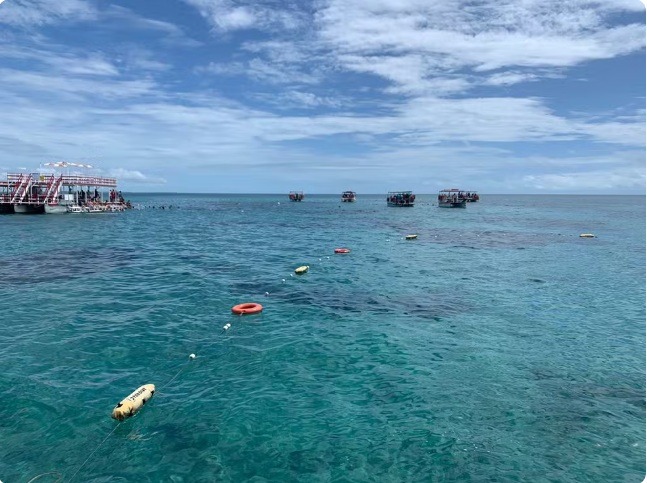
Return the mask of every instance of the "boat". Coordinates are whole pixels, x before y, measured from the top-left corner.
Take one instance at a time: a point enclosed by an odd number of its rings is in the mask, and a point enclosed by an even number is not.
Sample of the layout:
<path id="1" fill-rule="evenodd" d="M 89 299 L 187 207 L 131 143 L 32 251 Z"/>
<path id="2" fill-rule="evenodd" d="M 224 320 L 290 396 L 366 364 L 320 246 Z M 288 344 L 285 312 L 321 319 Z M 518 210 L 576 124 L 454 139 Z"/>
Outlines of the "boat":
<path id="1" fill-rule="evenodd" d="M 54 200 L 50 201 L 46 201 L 44 204 L 44 210 L 46 214 L 63 214 L 68 213 L 68 206 L 75 204 L 74 195 L 72 194 L 59 194 L 58 198 Z"/>
<path id="2" fill-rule="evenodd" d="M 304 199 L 304 195 L 302 191 L 292 191 L 289 193 L 289 197 L 290 201 L 299 202 L 303 200 Z"/>
<path id="3" fill-rule="evenodd" d="M 82 207 L 78 205 L 74 204 L 75 205 L 69 205 L 66 207 L 67 211 L 67 213 L 72 213 L 77 214 L 84 213 L 84 211 Z"/>
<path id="4" fill-rule="evenodd" d="M 34 172 L 30 173 L 8 173 L 5 180 L 0 180 L 0 213 L 39 214 L 37 213 L 56 214 L 85 212 L 92 213 L 103 213 L 107 211 L 123 211 L 132 207 L 128 201 L 124 200 L 121 192 L 117 190 L 117 182 L 115 178 L 77 174 L 64 174 Z M 63 162 L 45 163 L 45 166 L 56 168 L 92 168 L 92 166 L 75 163 Z M 109 189 L 109 194 L 103 191 Z M 75 209 L 68 209 L 73 205 Z"/>
<path id="5" fill-rule="evenodd" d="M 388 192 L 387 199 L 387 206 L 396 207 L 413 207 L 415 200 L 415 194 L 412 193 L 412 191 L 394 191 Z"/>
<path id="6" fill-rule="evenodd" d="M 456 188 L 441 190 L 438 195 L 438 206 L 444 208 L 465 208 L 467 201 L 465 196 L 465 192 L 460 190 Z"/>
<path id="7" fill-rule="evenodd" d="M 342 193 L 341 200 L 343 202 L 355 202 L 356 200 L 356 193 L 352 191 L 346 191 Z"/>

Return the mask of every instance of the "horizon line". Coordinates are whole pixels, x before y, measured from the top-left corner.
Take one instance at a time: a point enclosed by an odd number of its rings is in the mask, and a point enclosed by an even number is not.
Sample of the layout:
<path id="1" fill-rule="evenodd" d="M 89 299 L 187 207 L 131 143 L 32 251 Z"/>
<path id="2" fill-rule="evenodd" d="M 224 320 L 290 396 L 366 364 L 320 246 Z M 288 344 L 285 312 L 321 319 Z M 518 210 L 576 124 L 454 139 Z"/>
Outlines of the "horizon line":
<path id="1" fill-rule="evenodd" d="M 607 193 L 487 193 L 470 190 L 461 190 L 467 192 L 474 192 L 482 196 L 647 196 L 647 193 L 633 193 L 623 194 L 615 193 L 611 194 Z M 289 193 L 250 192 L 196 192 L 174 191 L 136 191 L 120 190 L 126 193 L 137 194 L 195 195 L 257 195 L 280 196 L 288 196 Z M 340 196 L 340 193 L 303 193 L 307 196 Z M 387 193 L 362 193 L 354 192 L 358 195 L 371 196 L 385 196 Z M 433 193 L 414 193 L 417 195 L 437 195 L 437 192 Z"/>

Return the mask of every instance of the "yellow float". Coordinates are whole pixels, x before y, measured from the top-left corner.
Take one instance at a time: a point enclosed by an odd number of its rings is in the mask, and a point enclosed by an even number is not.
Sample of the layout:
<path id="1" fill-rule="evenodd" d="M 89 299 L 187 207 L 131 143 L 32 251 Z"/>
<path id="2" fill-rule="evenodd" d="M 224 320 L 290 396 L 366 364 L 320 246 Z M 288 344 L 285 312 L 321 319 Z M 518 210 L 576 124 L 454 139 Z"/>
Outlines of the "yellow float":
<path id="1" fill-rule="evenodd" d="M 132 416 L 152 398 L 155 392 L 155 386 L 152 384 L 146 384 L 141 386 L 115 406 L 112 412 L 112 418 L 121 421 Z"/>
<path id="2" fill-rule="evenodd" d="M 295 273 L 298 275 L 304 274 L 309 270 L 309 266 L 301 266 L 295 269 Z"/>

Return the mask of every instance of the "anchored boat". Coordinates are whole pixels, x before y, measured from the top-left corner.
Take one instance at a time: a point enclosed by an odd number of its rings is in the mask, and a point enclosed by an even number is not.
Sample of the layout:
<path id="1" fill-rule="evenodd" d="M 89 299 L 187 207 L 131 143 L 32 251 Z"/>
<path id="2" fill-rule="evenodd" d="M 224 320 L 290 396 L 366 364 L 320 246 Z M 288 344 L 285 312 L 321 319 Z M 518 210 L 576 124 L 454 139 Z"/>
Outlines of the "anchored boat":
<path id="1" fill-rule="evenodd" d="M 302 191 L 292 191 L 289 193 L 289 197 L 290 201 L 296 202 L 300 202 L 304 199 L 304 195 Z"/>
<path id="2" fill-rule="evenodd" d="M 356 200 L 356 193 L 352 191 L 346 191 L 342 193 L 341 200 L 343 202 L 355 202 Z"/>
<path id="3" fill-rule="evenodd" d="M 412 191 L 393 191 L 388 193 L 387 198 L 387 206 L 396 207 L 413 207 L 415 200 L 415 194 L 412 193 Z"/>
<path id="4" fill-rule="evenodd" d="M 465 208 L 467 200 L 466 201 L 465 192 L 455 188 L 449 189 L 441 190 L 438 195 L 438 206 L 445 208 Z"/>
<path id="5" fill-rule="evenodd" d="M 73 206 L 81 207 L 81 212 L 91 212 L 96 213 L 110 211 L 122 211 L 130 206 L 117 190 L 117 182 L 115 178 L 73 174 L 58 174 L 34 172 L 35 173 L 9 173 L 4 181 L 0 181 L 0 213 L 41 214 L 61 214 L 78 211 L 68 209 Z M 92 168 L 92 166 L 65 162 L 45 163 L 45 165 L 60 168 L 76 167 L 81 168 Z M 109 193 L 105 193 L 105 189 L 109 189 Z"/>

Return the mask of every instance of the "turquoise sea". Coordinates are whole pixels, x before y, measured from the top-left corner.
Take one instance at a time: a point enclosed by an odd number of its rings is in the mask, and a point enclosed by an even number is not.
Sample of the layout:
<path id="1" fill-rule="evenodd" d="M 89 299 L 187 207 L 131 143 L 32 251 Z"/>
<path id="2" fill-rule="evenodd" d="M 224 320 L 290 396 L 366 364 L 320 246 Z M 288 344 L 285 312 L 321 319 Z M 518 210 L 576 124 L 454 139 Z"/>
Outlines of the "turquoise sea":
<path id="1" fill-rule="evenodd" d="M 338 196 L 309 196 L 301 203 L 290 203 L 285 195 L 130 195 L 137 208 L 124 214 L 0 216 L 0 479 L 5 483 L 37 481 L 150 482 L 339 482 L 530 481 L 639 482 L 645 477 L 645 196 L 487 196 L 463 209 L 438 209 L 433 195 L 418 195 L 415 208 L 387 208 L 384 195 L 359 195 L 355 204 L 341 204 Z M 115 404 L 146 382 L 157 385 L 156 396 L 135 416 L 120 424 L 109 417 Z M 265 310 L 258 316 L 233 316 L 231 306 L 244 302 L 260 302 Z M 292 275 L 299 265 L 311 266 L 306 276 Z M 333 255 L 335 247 L 350 247 L 349 255 Z M 416 241 L 403 240 L 411 232 L 420 235 Z M 595 233 L 597 238 L 581 239 L 579 233 Z"/>

